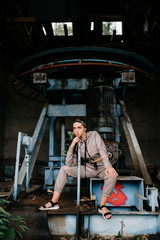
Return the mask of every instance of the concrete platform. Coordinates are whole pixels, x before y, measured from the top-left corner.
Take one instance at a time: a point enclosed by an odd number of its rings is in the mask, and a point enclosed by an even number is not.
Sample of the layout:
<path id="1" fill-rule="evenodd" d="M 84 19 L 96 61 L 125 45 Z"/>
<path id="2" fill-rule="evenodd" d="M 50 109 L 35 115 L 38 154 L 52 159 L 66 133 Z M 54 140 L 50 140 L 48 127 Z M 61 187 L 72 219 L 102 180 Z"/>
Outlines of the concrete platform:
<path id="1" fill-rule="evenodd" d="M 22 192 L 17 202 L 11 204 L 8 210 L 12 215 L 24 217 L 25 220 L 30 230 L 31 231 L 23 233 L 24 240 L 58 239 L 58 238 L 62 239 L 66 235 L 68 239 L 76 239 L 77 210 L 76 191 L 76 186 L 66 186 L 65 191 L 61 196 L 59 203 L 61 209 L 46 211 L 40 211 L 38 207 L 51 200 L 51 193 L 44 191 L 38 186 L 28 194 Z M 105 220 L 98 211 L 94 200 L 90 201 L 86 191 L 82 193 L 85 195 L 81 195 L 81 198 L 79 210 L 79 234 L 81 238 L 89 239 L 96 235 L 100 238 L 108 239 L 106 236 L 110 237 L 117 236 L 119 232 L 123 230 L 123 236 L 128 237 L 142 235 L 146 234 L 153 237 L 147 239 L 160 239 L 160 212 L 157 208 L 155 212 L 143 210 L 145 211 L 140 211 L 133 207 L 115 207 L 107 206 L 112 212 L 113 215 L 111 220 Z M 33 185 L 31 189 L 34 189 Z"/>

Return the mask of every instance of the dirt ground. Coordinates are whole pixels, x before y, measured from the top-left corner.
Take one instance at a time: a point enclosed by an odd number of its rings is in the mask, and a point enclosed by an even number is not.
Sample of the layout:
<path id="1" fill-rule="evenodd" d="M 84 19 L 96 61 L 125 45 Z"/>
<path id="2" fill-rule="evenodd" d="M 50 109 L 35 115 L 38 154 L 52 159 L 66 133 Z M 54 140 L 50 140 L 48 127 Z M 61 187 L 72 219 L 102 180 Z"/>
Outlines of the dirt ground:
<path id="1" fill-rule="evenodd" d="M 80 239 L 78 240 L 160 240 L 160 234 L 153 235 L 149 235 L 143 234 L 145 235 L 129 236 L 107 236 L 103 237 L 96 235 L 91 236 L 84 238 L 86 237 L 80 237 Z M 75 236 L 69 236 L 71 237 L 66 236 L 62 236 L 56 237 L 58 236 L 52 236 L 52 240 L 75 240 Z"/>

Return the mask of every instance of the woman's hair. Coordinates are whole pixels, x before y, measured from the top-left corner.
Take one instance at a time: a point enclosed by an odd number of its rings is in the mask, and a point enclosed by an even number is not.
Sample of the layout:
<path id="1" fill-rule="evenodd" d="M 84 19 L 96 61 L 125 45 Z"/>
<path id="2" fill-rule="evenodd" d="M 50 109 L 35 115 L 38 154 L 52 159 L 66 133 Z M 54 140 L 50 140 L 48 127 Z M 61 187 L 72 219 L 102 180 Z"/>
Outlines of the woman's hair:
<path id="1" fill-rule="evenodd" d="M 86 122 L 83 120 L 79 119 L 75 119 L 73 122 L 74 125 L 75 122 L 79 122 L 80 123 L 86 128 Z"/>

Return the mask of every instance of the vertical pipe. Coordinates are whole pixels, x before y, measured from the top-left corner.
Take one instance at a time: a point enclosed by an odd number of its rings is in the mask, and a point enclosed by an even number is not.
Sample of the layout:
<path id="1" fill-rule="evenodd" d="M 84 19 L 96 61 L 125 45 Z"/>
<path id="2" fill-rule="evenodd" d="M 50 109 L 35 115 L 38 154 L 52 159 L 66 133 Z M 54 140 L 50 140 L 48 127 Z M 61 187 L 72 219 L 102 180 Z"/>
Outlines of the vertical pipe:
<path id="1" fill-rule="evenodd" d="M 62 120 L 61 129 L 61 167 L 64 163 L 65 151 L 65 119 L 63 116 Z M 62 105 L 65 105 L 66 101 L 65 100 L 65 96 L 63 93 L 62 100 Z"/>
<path id="2" fill-rule="evenodd" d="M 76 240 L 79 240 L 79 232 L 80 220 L 80 216 L 79 211 L 80 211 L 79 207 L 80 201 L 80 178 L 81 162 L 81 154 L 80 152 L 81 144 L 82 143 L 78 142 L 78 169 L 77 184 L 77 209 L 76 224 Z"/>
<path id="3" fill-rule="evenodd" d="M 90 215 L 88 215 L 88 226 L 87 239 L 91 238 L 90 237 Z"/>
<path id="4" fill-rule="evenodd" d="M 54 135 L 55 121 L 56 117 L 50 117 L 50 121 L 49 136 L 49 161 L 51 160 L 51 156 L 52 158 L 55 154 L 55 133 Z M 54 170 L 54 163 L 50 164 L 48 164 L 50 167 L 50 169 L 47 175 L 47 178 L 45 178 L 45 183 L 43 189 L 45 189 L 49 178 L 50 174 L 52 170 L 53 168 Z M 54 175 L 54 172 L 53 173 Z"/>
<path id="5" fill-rule="evenodd" d="M 65 118 L 62 118 L 61 133 L 61 167 L 63 165 L 65 160 L 64 161 L 65 157 Z"/>
<path id="6" fill-rule="evenodd" d="M 81 181 L 80 177 L 81 163 L 81 153 L 80 152 L 81 144 L 82 143 L 78 142 L 78 169 L 77 184 L 77 207 L 80 203 L 80 179 Z"/>
<path id="7" fill-rule="evenodd" d="M 54 124 L 55 126 L 54 122 L 56 118 L 57 117 L 51 117 L 50 119 L 50 123 L 49 138 L 49 156 L 54 156 L 55 152 L 55 145 L 54 130 Z"/>
<path id="8" fill-rule="evenodd" d="M 25 149 L 26 153 L 25 155 L 26 169 L 26 192 L 28 192 L 29 186 L 29 155 L 28 155 L 26 150 Z"/>
<path id="9" fill-rule="evenodd" d="M 113 114 L 114 118 L 113 116 L 114 121 L 115 131 L 115 141 L 120 143 L 120 138 L 119 123 L 118 114 L 117 105 L 115 93 L 115 90 L 113 93 Z"/>
<path id="10" fill-rule="evenodd" d="M 22 134 L 20 131 L 18 134 L 17 148 L 16 155 L 16 161 L 15 172 L 14 185 L 13 200 L 16 201 L 17 199 L 18 181 L 19 173 L 19 166 L 20 158 L 21 144 L 22 138 L 21 140 L 22 136 Z"/>

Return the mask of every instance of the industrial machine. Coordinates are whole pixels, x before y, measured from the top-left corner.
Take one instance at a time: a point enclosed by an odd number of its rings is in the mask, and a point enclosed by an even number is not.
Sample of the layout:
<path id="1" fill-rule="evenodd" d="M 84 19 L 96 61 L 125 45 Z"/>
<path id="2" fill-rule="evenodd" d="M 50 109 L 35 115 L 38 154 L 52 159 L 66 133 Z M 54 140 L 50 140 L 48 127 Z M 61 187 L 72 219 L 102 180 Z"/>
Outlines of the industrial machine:
<path id="1" fill-rule="evenodd" d="M 60 167 L 65 164 L 66 136 L 66 118 L 82 117 L 86 119 L 88 128 L 99 132 L 105 143 L 110 160 L 118 172 L 125 166 L 125 161 L 121 147 L 121 139 L 120 124 L 124 131 L 137 176 L 120 176 L 114 192 L 107 204 L 114 209 L 115 206 L 117 211 L 124 211 L 124 206 L 129 213 L 133 207 L 142 214 L 144 212 L 143 201 L 147 201 L 152 210 L 152 215 L 158 205 L 157 198 L 157 189 L 154 188 L 152 180 L 147 168 L 135 133 L 130 119 L 127 112 L 124 100 L 125 94 L 150 81 L 155 81 L 154 72 L 154 65 L 147 59 L 137 54 L 117 49 L 94 47 L 76 47 L 74 48 L 54 49 L 26 58 L 18 65 L 16 77 L 13 82 L 13 86 L 16 92 L 37 101 L 45 101 L 45 103 L 35 129 L 33 136 L 29 136 L 25 133 L 19 132 L 18 138 L 15 171 L 15 180 L 13 188 L 11 192 L 10 198 L 16 200 L 25 181 L 26 191 L 28 191 L 30 181 L 40 146 L 47 123 L 49 120 L 49 158 L 48 165 L 45 170 L 44 189 L 50 188 L 53 184 L 55 180 Z M 96 179 L 90 179 L 90 197 L 98 206 L 102 184 L 100 180 Z M 56 143 L 54 131 L 57 118 L 61 118 L 61 152 L 60 156 L 55 156 L 55 147 Z M 21 147 L 25 147 L 25 153 L 24 160 L 20 169 L 19 168 Z M 121 191 L 121 197 L 115 201 L 116 193 L 120 190 Z M 77 206 L 79 203 L 79 195 L 80 188 L 78 188 L 77 201 Z M 158 223 L 157 215 L 154 215 L 156 227 Z M 99 231 L 90 226 L 92 232 Z M 30 86 L 30 90 L 26 91 L 26 87 Z M 101 232 L 106 233 L 102 226 Z M 96 221 L 93 215 L 94 227 Z M 146 194 L 144 194 L 144 187 L 145 185 Z M 72 182 L 73 178 L 67 181 Z M 83 222 L 87 222 L 86 217 Z M 119 189 L 124 188 L 123 192 Z"/>

